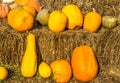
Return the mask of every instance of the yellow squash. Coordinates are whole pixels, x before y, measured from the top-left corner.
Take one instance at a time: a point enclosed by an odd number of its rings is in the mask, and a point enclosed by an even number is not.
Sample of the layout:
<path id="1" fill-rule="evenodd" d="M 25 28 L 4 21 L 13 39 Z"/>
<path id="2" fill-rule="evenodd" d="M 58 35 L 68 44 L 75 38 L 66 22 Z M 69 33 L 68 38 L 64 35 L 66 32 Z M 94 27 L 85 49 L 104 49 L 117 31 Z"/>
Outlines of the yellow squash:
<path id="1" fill-rule="evenodd" d="M 36 49 L 35 36 L 33 34 L 29 34 L 27 37 L 27 43 L 26 48 L 22 61 L 21 68 L 21 72 L 24 77 L 33 77 L 35 75 L 37 68 L 37 58 Z"/>
<path id="2" fill-rule="evenodd" d="M 62 12 L 65 13 L 66 17 L 67 15 L 68 21 L 67 28 L 70 29 L 75 29 L 77 27 L 81 28 L 80 27 L 82 26 L 83 22 L 83 16 L 81 10 L 79 9 L 80 8 L 73 4 L 69 4 L 67 5 L 62 8 Z"/>

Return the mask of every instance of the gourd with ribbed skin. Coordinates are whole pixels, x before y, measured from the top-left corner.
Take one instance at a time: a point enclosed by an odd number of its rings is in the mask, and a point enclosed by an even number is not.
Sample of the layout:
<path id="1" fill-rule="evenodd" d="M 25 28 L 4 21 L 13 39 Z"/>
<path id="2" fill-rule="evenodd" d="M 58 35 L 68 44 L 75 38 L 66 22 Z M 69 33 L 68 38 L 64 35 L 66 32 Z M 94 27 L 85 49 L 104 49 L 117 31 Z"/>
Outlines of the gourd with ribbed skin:
<path id="1" fill-rule="evenodd" d="M 0 18 L 5 18 L 7 15 L 10 9 L 8 5 L 9 4 L 6 4 L 0 3 Z"/>
<path id="2" fill-rule="evenodd" d="M 117 18 L 113 16 L 103 16 L 102 19 L 102 26 L 106 28 L 113 28 L 117 26 Z"/>
<path id="3" fill-rule="evenodd" d="M 75 29 L 76 27 L 80 27 L 78 28 L 82 27 L 83 21 L 83 16 L 81 11 L 79 7 L 73 4 L 69 4 L 67 5 L 62 8 L 62 12 L 67 16 L 68 20 L 67 28 L 70 29 Z"/>

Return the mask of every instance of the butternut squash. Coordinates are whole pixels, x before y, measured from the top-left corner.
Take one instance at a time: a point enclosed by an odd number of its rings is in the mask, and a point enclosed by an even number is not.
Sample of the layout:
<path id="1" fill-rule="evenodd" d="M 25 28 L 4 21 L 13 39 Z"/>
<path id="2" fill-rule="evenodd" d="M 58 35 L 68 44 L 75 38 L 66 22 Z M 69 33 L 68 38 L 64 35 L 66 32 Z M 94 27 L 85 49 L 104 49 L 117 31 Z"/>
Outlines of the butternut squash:
<path id="1" fill-rule="evenodd" d="M 24 77 L 33 77 L 35 74 L 37 70 L 37 58 L 36 49 L 35 36 L 33 34 L 29 34 L 27 37 L 27 41 L 26 48 L 22 61 L 21 68 L 21 72 Z"/>

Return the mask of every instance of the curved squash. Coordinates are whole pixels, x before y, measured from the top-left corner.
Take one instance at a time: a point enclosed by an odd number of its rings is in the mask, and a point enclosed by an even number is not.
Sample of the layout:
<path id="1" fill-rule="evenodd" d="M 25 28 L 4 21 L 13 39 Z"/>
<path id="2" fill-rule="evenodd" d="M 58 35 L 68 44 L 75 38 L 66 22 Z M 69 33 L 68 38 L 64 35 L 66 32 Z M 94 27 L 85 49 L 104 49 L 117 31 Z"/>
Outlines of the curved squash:
<path id="1" fill-rule="evenodd" d="M 22 61 L 21 68 L 21 72 L 24 77 L 33 77 L 35 75 L 37 68 L 37 59 L 36 50 L 35 37 L 33 34 L 29 34 L 27 37 L 27 43 L 26 48 Z"/>

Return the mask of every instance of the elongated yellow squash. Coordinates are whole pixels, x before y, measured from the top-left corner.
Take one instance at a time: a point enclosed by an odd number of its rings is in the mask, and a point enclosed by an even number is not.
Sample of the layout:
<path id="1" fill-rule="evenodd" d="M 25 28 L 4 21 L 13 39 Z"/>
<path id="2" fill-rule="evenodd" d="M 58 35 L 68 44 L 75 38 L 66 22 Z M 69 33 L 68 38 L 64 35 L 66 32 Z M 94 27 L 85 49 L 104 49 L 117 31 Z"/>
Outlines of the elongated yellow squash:
<path id="1" fill-rule="evenodd" d="M 35 74 L 37 70 L 37 60 L 36 47 L 35 36 L 34 35 L 30 33 L 27 37 L 27 41 L 26 48 L 22 61 L 21 66 L 21 72 L 24 77 L 33 77 Z"/>

